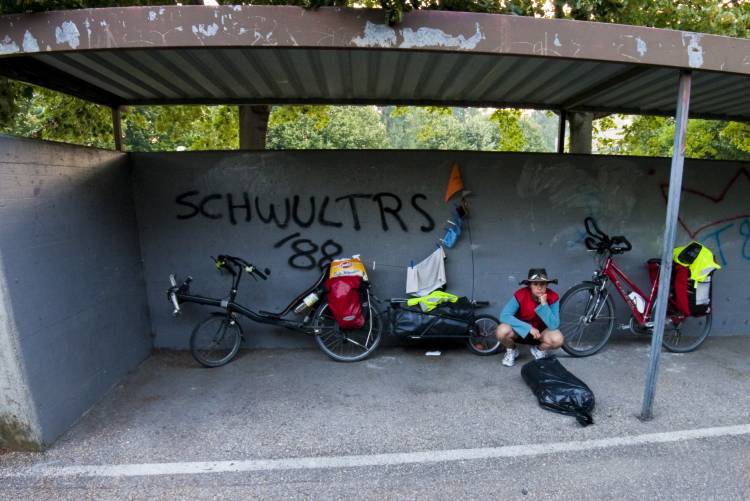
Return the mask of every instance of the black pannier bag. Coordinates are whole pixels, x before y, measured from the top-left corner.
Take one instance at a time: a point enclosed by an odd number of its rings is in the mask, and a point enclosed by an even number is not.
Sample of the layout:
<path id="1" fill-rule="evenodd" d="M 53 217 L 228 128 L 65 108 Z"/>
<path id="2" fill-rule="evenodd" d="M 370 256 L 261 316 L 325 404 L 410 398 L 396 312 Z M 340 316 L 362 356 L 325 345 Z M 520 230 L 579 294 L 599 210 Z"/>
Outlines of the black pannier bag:
<path id="1" fill-rule="evenodd" d="M 563 414 L 575 416 L 581 426 L 587 426 L 593 423 L 592 413 L 595 405 L 595 398 L 593 393 L 587 385 L 564 368 L 555 356 L 544 358 L 526 363 L 522 368 L 521 373 L 524 380 L 536 396 L 539 403 L 544 409 Z"/>
<path id="2" fill-rule="evenodd" d="M 474 320 L 474 310 L 469 300 L 465 297 L 460 297 L 456 303 L 445 303 L 428 312 L 424 312 L 418 307 L 410 307 L 399 304 L 392 305 L 391 315 L 392 331 L 396 336 L 403 337 L 440 336 L 464 335 Z"/>

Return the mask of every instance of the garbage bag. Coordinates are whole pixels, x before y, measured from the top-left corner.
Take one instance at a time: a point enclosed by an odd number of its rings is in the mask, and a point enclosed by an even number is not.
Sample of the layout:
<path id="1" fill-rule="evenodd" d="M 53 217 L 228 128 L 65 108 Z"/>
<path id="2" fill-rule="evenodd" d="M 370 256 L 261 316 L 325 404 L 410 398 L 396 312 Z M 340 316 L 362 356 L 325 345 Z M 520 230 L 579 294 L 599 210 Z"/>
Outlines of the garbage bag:
<path id="1" fill-rule="evenodd" d="M 362 277 L 358 276 L 341 276 L 328 279 L 325 284 L 329 306 L 334 318 L 342 329 L 359 329 L 364 325 L 365 319 L 360 298 L 360 289 Z"/>
<path id="2" fill-rule="evenodd" d="M 547 410 L 563 414 L 574 416 L 582 426 L 587 426 L 593 423 L 592 413 L 595 405 L 595 398 L 593 393 L 587 385 L 563 367 L 556 357 L 552 356 L 547 358 L 532 361 L 525 364 L 522 368 L 521 373 L 524 380 L 536 396 L 540 405 Z"/>

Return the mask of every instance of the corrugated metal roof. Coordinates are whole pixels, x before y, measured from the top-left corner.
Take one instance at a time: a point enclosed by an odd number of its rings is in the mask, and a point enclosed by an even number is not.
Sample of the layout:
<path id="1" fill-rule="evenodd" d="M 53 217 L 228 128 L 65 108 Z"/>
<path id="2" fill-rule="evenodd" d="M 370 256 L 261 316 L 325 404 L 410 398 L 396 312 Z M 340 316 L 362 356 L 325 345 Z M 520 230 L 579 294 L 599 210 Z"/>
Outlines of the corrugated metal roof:
<path id="1" fill-rule="evenodd" d="M 382 11 L 323 9 L 309 11 L 292 7 L 182 7 L 98 9 L 0 17 L 0 73 L 112 106 L 130 104 L 245 103 L 428 104 L 582 110 L 644 114 L 674 115 L 679 72 L 690 69 L 694 74 L 690 113 L 694 117 L 748 120 L 750 116 L 750 40 L 628 26 L 467 13 L 421 11 L 408 14 L 403 24 L 393 28 L 382 24 Z"/>

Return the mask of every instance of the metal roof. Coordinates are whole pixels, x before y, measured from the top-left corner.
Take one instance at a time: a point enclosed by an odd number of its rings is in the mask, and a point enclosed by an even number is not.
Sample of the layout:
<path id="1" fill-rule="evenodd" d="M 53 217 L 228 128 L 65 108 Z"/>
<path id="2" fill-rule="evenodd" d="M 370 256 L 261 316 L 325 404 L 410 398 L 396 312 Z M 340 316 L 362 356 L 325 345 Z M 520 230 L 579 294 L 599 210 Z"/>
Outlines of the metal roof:
<path id="1" fill-rule="evenodd" d="M 324 8 L 313 10 L 283 6 L 169 6 L 92 9 L 0 16 L 0 74 L 112 106 L 145 104 L 230 103 L 434 104 L 463 106 L 522 107 L 572 111 L 583 110 L 640 114 L 674 115 L 679 72 L 693 70 L 690 115 L 696 117 L 750 121 L 750 40 L 632 26 L 499 15 L 436 11 L 415 11 L 406 15 L 402 24 L 391 28 L 385 24 L 382 10 Z"/>

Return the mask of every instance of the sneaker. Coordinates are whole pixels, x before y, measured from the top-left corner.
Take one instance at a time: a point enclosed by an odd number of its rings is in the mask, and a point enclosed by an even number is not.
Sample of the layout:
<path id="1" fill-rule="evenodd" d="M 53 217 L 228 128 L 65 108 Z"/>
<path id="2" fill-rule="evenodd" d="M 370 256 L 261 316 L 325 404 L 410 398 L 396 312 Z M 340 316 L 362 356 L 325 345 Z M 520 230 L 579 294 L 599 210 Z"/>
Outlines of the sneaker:
<path id="1" fill-rule="evenodd" d="M 517 349 L 506 349 L 505 355 L 502 361 L 502 365 L 509 367 L 514 366 L 516 358 L 518 357 L 519 353 Z"/>
<path id="2" fill-rule="evenodd" d="M 535 346 L 530 347 L 530 351 L 534 359 L 537 360 L 546 358 L 549 356 L 549 352 L 545 350 L 541 350 Z"/>

